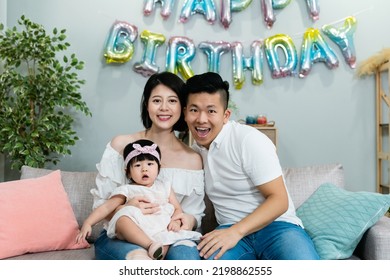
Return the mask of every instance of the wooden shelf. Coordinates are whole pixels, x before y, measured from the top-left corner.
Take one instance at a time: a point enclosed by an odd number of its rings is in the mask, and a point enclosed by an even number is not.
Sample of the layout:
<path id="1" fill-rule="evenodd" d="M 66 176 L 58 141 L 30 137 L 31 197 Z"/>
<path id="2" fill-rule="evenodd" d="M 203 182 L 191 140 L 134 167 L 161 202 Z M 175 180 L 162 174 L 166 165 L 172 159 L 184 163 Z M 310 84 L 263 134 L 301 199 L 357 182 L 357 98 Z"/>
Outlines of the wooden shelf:
<path id="1" fill-rule="evenodd" d="M 378 66 L 375 72 L 376 92 L 376 145 L 377 169 L 376 188 L 378 193 L 389 193 L 390 189 L 390 175 L 389 171 L 390 163 L 390 142 L 389 135 L 390 105 L 389 91 L 390 87 L 390 76 L 389 69 L 390 65 L 388 61 Z"/>

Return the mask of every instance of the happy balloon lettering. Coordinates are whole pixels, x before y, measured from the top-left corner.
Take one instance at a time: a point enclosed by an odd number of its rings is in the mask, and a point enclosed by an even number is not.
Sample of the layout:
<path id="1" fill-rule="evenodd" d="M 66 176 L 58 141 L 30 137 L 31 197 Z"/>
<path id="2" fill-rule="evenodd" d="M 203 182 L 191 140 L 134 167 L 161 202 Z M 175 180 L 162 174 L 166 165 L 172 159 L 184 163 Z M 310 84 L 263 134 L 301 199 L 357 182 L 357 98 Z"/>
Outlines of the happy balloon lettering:
<path id="1" fill-rule="evenodd" d="M 321 30 L 314 28 L 307 28 L 303 35 L 300 50 L 297 49 L 291 37 L 286 34 L 277 34 L 261 40 L 255 40 L 250 44 L 250 54 L 244 54 L 242 42 L 236 41 L 231 42 L 219 41 L 203 41 L 196 45 L 192 39 L 184 36 L 173 36 L 167 39 L 163 34 L 145 30 L 138 34 L 138 27 L 125 21 L 115 21 L 112 25 L 108 34 L 104 49 L 104 56 L 107 63 L 126 63 L 132 59 L 135 49 L 135 42 L 139 38 L 143 46 L 142 58 L 133 64 L 133 70 L 137 73 L 147 77 L 160 71 L 160 67 L 156 63 L 157 49 L 166 45 L 165 60 L 165 71 L 180 74 L 185 80 L 194 75 L 191 63 L 196 57 L 197 50 L 206 54 L 207 58 L 208 71 L 219 72 L 221 56 L 230 52 L 232 63 L 232 72 L 233 84 L 236 89 L 241 89 L 245 83 L 245 72 L 250 70 L 252 85 L 261 85 L 263 81 L 263 67 L 265 58 L 274 79 L 292 76 L 303 78 L 308 76 L 314 64 L 319 62 L 324 63 L 330 70 L 339 67 L 339 59 L 336 53 L 328 43 L 330 39 L 339 49 L 347 65 L 351 68 L 356 68 L 356 56 L 354 44 L 354 37 L 357 23 L 355 17 L 351 16 L 346 18 L 341 26 L 335 26 L 331 24 L 322 26 Z M 186 22 L 191 14 L 198 13 L 204 14 L 206 20 L 210 21 L 214 20 L 213 13 L 213 0 L 203 1 L 186 0 L 183 6 L 179 21 Z M 144 15 L 148 17 L 158 1 L 161 5 L 161 15 L 164 20 L 168 19 L 174 1 L 163 0 L 153 1 L 146 0 L 144 6 Z M 230 6 L 230 12 L 244 9 L 250 4 L 251 0 L 236 1 L 232 0 L 220 0 Z M 264 2 L 280 3 L 280 7 L 291 1 L 287 0 L 274 1 L 260 0 Z M 313 20 L 318 19 L 318 9 L 311 13 Z M 223 16 L 221 10 L 221 24 Z M 266 22 L 269 28 L 271 25 Z M 224 27 L 229 28 L 225 23 Z M 306 1 L 312 3 L 316 1 Z M 199 5 L 194 5 L 195 1 Z"/>

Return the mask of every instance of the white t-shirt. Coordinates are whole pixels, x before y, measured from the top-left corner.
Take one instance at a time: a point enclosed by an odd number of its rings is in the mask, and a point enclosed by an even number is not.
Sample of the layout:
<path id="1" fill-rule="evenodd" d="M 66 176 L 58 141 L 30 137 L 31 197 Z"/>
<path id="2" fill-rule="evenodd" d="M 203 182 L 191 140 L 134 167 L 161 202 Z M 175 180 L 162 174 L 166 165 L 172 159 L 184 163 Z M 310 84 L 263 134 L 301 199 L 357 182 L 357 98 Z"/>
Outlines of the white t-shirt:
<path id="1" fill-rule="evenodd" d="M 201 146 L 194 144 L 193 148 L 202 155 L 205 173 L 205 189 L 208 196 L 214 205 L 217 222 L 221 225 L 237 223 L 245 217 L 253 212 L 265 199 L 256 187 L 283 175 L 274 144 L 266 135 L 254 128 L 231 121 L 224 125 L 220 133 L 211 144 L 208 150 Z M 290 222 L 302 226 L 302 222 L 296 215 L 293 203 L 288 193 L 289 205 L 288 210 L 275 220 Z"/>

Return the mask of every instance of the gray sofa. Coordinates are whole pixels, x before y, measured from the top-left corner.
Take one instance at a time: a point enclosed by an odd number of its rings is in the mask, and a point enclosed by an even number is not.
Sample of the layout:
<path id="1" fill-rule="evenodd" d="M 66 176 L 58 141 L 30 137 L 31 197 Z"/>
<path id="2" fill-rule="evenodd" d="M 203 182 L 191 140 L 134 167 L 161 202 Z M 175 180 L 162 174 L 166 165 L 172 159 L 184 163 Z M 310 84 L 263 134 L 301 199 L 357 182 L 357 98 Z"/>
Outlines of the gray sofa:
<path id="1" fill-rule="evenodd" d="M 283 169 L 288 189 L 297 209 L 308 199 L 321 184 L 328 182 L 342 188 L 344 187 L 344 172 L 342 166 L 338 164 L 331 164 L 296 168 L 287 168 Z M 93 198 L 89 190 L 95 186 L 96 172 L 73 172 L 61 171 L 61 176 L 64 187 L 67 193 L 77 220 L 80 226 L 92 209 Z M 359 244 L 350 259 L 390 259 L 390 218 L 383 216 L 376 224 L 366 231 Z M 91 260 L 95 259 L 93 244 L 102 228 L 101 224 L 94 227 L 93 233 L 90 239 L 91 247 L 87 249 L 54 251 L 25 254 L 7 259 L 11 260 Z M 204 232 L 211 230 L 215 227 L 215 221 L 211 204 L 206 198 L 206 214 L 202 222 L 202 228 Z M 48 174 L 52 170 L 34 168 L 23 166 L 21 173 L 21 179 L 34 178 Z"/>

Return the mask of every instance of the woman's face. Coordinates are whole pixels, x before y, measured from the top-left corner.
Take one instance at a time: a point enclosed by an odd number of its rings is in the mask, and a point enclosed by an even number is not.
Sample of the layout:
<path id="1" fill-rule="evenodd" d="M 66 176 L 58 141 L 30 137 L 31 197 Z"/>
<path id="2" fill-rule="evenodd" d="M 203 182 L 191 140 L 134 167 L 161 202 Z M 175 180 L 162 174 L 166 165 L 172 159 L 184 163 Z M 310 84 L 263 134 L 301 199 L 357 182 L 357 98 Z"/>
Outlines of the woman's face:
<path id="1" fill-rule="evenodd" d="M 164 85 L 160 84 L 152 90 L 150 97 L 148 101 L 148 110 L 149 116 L 154 126 L 164 129 L 169 129 L 171 130 L 174 125 L 179 119 L 182 111 L 179 99 L 176 93 L 169 88 Z"/>

